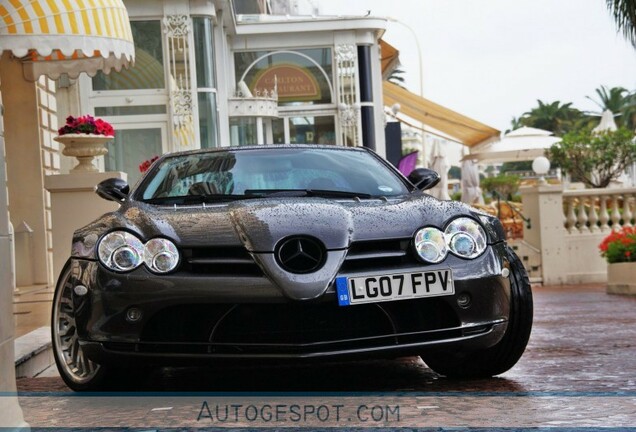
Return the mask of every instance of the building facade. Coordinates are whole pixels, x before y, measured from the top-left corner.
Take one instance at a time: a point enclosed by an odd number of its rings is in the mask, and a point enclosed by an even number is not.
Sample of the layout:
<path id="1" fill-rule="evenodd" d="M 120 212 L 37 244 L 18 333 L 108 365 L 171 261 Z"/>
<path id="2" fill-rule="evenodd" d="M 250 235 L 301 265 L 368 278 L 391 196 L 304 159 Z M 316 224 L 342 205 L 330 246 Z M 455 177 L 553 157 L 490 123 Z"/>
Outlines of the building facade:
<path id="1" fill-rule="evenodd" d="M 385 19 L 360 17 L 336 18 L 288 14 L 299 12 L 295 2 L 231 1 L 172 0 L 161 2 L 146 0 L 126 0 L 125 4 L 128 10 L 136 49 L 136 65 L 131 69 L 59 82 L 59 119 L 66 115 L 91 114 L 109 121 L 115 127 L 116 136 L 102 165 L 105 171 L 125 171 L 131 184 L 140 177 L 139 164 L 162 153 L 182 150 L 242 145 L 289 143 L 319 143 L 353 146 L 369 146 L 380 153 L 384 152 L 384 122 L 379 40 L 386 23 Z M 63 161 L 62 170 L 67 169 L 72 161 Z"/>

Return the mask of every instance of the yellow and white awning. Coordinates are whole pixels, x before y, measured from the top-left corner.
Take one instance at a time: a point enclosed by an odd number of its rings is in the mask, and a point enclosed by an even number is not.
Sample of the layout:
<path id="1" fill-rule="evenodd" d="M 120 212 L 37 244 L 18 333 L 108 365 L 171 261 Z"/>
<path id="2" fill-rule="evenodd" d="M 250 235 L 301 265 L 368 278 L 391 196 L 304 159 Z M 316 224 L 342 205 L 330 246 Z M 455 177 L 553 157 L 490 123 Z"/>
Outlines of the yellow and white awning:
<path id="1" fill-rule="evenodd" d="M 387 79 L 393 70 L 399 66 L 399 51 L 394 47 L 385 41 L 380 38 L 379 43 L 381 51 L 381 70 L 383 79 Z"/>
<path id="2" fill-rule="evenodd" d="M 127 11 L 121 0 L 0 0 L 0 51 L 10 51 L 24 62 L 25 79 L 34 80 L 41 75 L 47 75 L 54 79 L 65 73 L 74 79 L 83 71 L 93 76 L 99 69 L 107 73 L 112 69 L 118 70 L 134 61 L 134 45 Z"/>
<path id="3" fill-rule="evenodd" d="M 500 131 L 417 95 L 391 82 L 383 81 L 383 95 L 384 105 L 389 107 L 399 103 L 400 112 L 446 135 L 450 138 L 469 147 L 496 139 L 500 136 Z"/>

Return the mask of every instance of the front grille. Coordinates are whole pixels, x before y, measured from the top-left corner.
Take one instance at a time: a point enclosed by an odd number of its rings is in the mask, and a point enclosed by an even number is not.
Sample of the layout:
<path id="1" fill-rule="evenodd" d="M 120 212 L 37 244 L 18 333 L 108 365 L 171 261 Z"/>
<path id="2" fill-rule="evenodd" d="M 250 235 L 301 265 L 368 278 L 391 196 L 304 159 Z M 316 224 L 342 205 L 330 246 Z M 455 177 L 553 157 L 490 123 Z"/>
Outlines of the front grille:
<path id="1" fill-rule="evenodd" d="M 219 276 L 237 276 L 241 275 L 254 276 L 263 276 L 262 272 L 249 253 L 244 247 L 240 246 L 233 247 L 213 247 L 185 248 L 181 250 L 182 258 L 181 270 L 192 273 L 199 274 L 207 274 Z"/>
<path id="2" fill-rule="evenodd" d="M 358 271 L 372 270 L 378 267 L 397 267 L 404 266 L 423 265 L 414 256 L 411 246 L 411 238 L 405 239 L 364 241 L 354 242 L 349 249 L 341 270 L 342 273 Z"/>
<path id="3" fill-rule="evenodd" d="M 225 247 L 207 247 L 185 248 L 181 250 L 182 258 L 181 270 L 192 273 L 225 276 L 264 276 L 263 272 L 246 249 L 242 246 L 229 246 Z M 412 238 L 400 239 L 364 241 L 354 242 L 350 247 L 341 269 L 341 273 L 355 272 L 373 270 L 379 267 L 399 267 L 419 266 L 423 264 L 415 258 L 411 244 Z"/>

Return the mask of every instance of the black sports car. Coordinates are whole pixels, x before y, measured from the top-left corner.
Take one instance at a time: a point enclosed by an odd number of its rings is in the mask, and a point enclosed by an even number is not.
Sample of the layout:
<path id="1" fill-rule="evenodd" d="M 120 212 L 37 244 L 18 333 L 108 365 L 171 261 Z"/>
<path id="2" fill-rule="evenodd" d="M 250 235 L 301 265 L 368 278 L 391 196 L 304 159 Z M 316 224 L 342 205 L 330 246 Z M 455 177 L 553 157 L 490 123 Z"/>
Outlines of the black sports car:
<path id="1" fill-rule="evenodd" d="M 165 155 L 156 161 L 132 191 L 122 180 L 106 180 L 97 187 L 98 195 L 122 204 L 119 209 L 74 232 L 71 255 L 57 283 L 52 312 L 52 336 L 56 362 L 62 378 L 74 390 L 100 389 L 109 374 L 138 362 L 157 364 L 208 363 L 220 359 L 285 360 L 385 357 L 420 355 L 432 370 L 450 377 L 485 377 L 503 373 L 516 363 L 526 347 L 532 324 L 532 297 L 528 277 L 519 259 L 506 243 L 500 221 L 458 202 L 440 201 L 423 192 L 440 179 L 434 171 L 418 168 L 407 179 L 377 154 L 363 148 L 293 145 L 223 148 Z"/>

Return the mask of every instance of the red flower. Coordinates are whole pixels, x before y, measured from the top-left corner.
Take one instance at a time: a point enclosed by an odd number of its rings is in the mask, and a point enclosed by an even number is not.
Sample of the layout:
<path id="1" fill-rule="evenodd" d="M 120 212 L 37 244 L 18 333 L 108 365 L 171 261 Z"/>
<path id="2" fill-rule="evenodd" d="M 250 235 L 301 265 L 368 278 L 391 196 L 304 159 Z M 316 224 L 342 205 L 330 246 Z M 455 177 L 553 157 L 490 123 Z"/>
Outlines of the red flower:
<path id="1" fill-rule="evenodd" d="M 101 119 L 96 119 L 88 114 L 84 116 L 80 116 L 76 118 L 72 116 L 67 117 L 65 125 L 58 130 L 58 135 L 75 134 L 95 134 L 107 136 L 114 136 L 115 134 L 113 127 L 107 122 Z"/>
<path id="2" fill-rule="evenodd" d="M 636 227 L 623 227 L 622 229 L 618 229 L 607 235 L 599 245 L 599 250 L 601 251 L 601 255 L 610 263 L 621 262 L 631 262 L 636 255 Z"/>
<path id="3" fill-rule="evenodd" d="M 145 173 L 150 167 L 159 157 L 160 156 L 154 156 L 154 157 L 141 163 L 139 166 L 139 169 L 141 173 Z"/>

